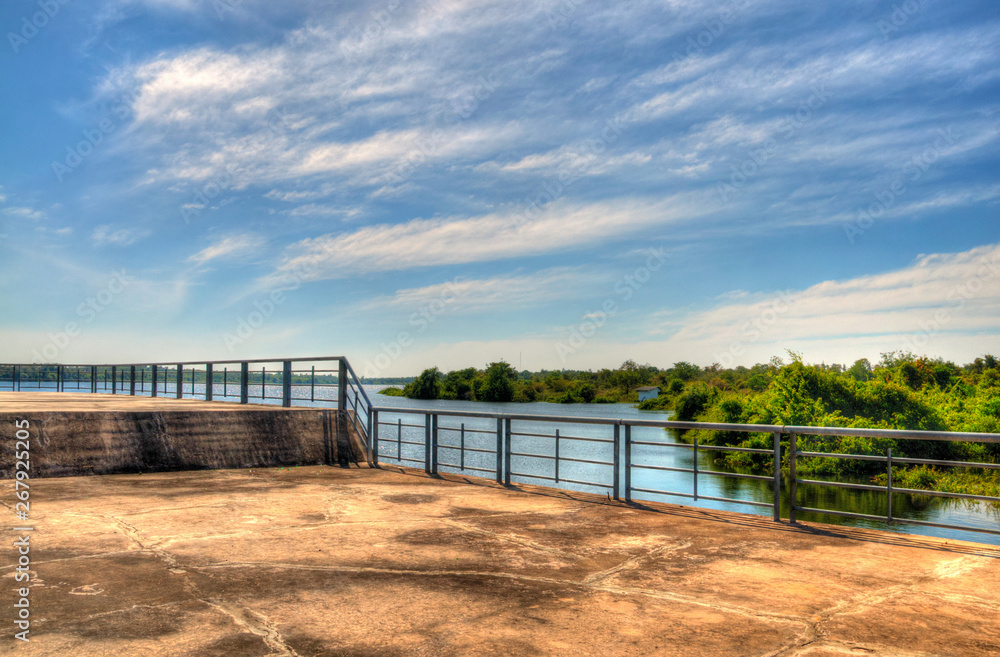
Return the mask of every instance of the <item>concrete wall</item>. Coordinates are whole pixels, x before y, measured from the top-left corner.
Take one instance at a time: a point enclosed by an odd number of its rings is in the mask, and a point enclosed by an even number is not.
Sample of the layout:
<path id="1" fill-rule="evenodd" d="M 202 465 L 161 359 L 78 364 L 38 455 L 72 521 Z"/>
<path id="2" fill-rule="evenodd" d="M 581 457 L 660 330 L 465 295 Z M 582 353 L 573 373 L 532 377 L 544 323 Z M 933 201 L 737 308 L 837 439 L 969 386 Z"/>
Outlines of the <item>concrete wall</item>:
<path id="1" fill-rule="evenodd" d="M 15 458 L 15 420 L 30 420 L 30 439 L 31 477 L 44 477 L 187 470 L 284 466 L 314 464 L 347 465 L 366 461 L 362 442 L 348 422 L 335 411 L 275 410 L 131 412 L 0 413 L 0 478 L 12 478 Z"/>

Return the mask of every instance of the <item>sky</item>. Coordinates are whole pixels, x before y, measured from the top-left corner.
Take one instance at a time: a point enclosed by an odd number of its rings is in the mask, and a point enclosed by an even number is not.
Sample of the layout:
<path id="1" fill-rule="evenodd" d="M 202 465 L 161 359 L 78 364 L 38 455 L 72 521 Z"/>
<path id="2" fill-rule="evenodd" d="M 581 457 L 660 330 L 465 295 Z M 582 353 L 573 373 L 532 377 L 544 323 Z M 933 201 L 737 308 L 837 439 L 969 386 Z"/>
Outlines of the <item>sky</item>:
<path id="1" fill-rule="evenodd" d="M 327 3 L 309 0 L 11 0 L 0 11 L 0 362 L 102 363 L 346 355 L 362 376 L 407 376 L 434 365 L 446 371 L 504 359 L 519 369 L 601 369 L 630 359 L 664 368 L 678 361 L 748 366 L 795 350 L 808 362 L 847 363 L 899 350 L 964 362 L 1000 350 L 1000 11 L 995 0 L 802 3 L 796 0 L 671 0 L 600 3 L 583 0 L 386 0 Z"/>

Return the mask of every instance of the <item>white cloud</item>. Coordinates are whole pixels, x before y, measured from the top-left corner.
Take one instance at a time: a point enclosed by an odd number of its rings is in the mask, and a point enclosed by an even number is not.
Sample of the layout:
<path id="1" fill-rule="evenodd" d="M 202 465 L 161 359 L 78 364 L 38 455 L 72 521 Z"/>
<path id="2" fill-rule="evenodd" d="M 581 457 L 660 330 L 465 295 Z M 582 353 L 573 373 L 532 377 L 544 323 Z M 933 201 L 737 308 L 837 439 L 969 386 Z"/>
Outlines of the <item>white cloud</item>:
<path id="1" fill-rule="evenodd" d="M 570 250 L 631 236 L 644 229 L 668 225 L 682 217 L 692 217 L 701 214 L 696 195 L 670 197 L 662 200 L 616 200 L 585 205 L 553 203 L 530 217 L 522 212 L 504 212 L 471 217 L 453 217 L 433 219 L 414 219 L 405 223 L 368 226 L 349 233 L 331 234 L 305 240 L 294 246 L 273 278 L 277 279 L 284 272 L 303 271 L 306 279 L 340 278 L 360 272 L 402 270 L 432 265 L 468 263 Z"/>
<path id="2" fill-rule="evenodd" d="M 4 215 L 11 217 L 36 221 L 45 218 L 46 214 L 42 211 L 29 207 L 20 206 L 16 207 L 8 207 L 3 210 Z"/>
<path id="3" fill-rule="evenodd" d="M 146 230 L 139 230 L 124 228 L 118 228 L 108 225 L 100 225 L 95 228 L 91 235 L 91 241 L 97 246 L 129 246 L 150 235 L 152 231 Z"/>
<path id="4" fill-rule="evenodd" d="M 222 259 L 232 259 L 252 254 L 258 251 L 264 244 L 264 240 L 259 236 L 246 234 L 224 236 L 215 241 L 212 245 L 189 257 L 186 261 L 201 265 L 213 260 Z"/>

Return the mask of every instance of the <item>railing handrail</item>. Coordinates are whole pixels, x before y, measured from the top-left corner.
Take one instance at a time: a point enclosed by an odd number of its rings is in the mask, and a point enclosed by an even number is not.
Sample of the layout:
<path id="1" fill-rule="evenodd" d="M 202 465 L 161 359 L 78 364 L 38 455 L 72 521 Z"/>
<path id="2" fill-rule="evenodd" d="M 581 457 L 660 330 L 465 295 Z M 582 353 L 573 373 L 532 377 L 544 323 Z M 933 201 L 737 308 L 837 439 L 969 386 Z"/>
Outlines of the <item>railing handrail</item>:
<path id="1" fill-rule="evenodd" d="M 0 362 L 0 367 L 71 367 L 75 368 L 94 367 L 102 368 L 113 367 L 148 367 L 165 365 L 170 366 L 233 364 L 252 363 L 307 362 L 333 361 L 346 360 L 344 356 L 325 356 L 323 357 L 301 357 L 289 358 L 255 359 L 206 360 L 184 361 L 174 361 L 168 360 L 152 362 L 135 363 L 131 362 L 115 363 L 8 363 Z"/>

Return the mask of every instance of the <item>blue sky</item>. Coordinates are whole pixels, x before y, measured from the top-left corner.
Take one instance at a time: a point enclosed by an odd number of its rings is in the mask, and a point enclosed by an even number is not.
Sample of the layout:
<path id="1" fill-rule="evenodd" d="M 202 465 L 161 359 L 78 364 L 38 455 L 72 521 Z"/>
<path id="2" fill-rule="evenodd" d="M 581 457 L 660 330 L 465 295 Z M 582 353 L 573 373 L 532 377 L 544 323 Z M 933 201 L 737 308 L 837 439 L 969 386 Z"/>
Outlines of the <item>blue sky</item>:
<path id="1" fill-rule="evenodd" d="M 810 362 L 849 362 L 899 348 L 964 361 L 1000 349 L 1000 9 L 993 0 L 811 3 L 759 0 L 596 3 L 582 0 L 371 2 L 220 0 L 43 1 L 3 3 L 0 167 L 0 361 L 109 362 L 346 354 L 365 375 L 409 375 L 434 364 L 446 370 L 503 359 L 526 369 L 615 367 L 627 358 L 664 367 L 678 361 L 748 365 L 796 349 Z"/>

